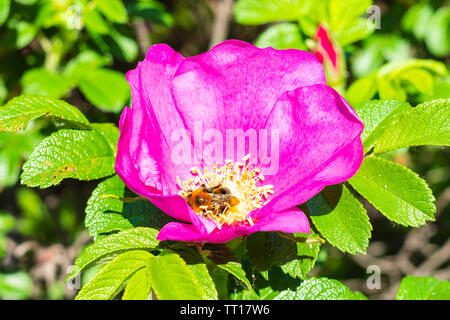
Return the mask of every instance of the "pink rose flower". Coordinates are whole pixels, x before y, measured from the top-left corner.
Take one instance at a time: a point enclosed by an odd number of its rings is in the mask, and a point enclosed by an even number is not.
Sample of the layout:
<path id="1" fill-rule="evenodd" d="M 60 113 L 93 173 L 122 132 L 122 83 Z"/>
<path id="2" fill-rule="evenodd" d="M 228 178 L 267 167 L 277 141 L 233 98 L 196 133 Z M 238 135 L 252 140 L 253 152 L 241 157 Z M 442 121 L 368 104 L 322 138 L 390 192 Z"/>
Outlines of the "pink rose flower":
<path id="1" fill-rule="evenodd" d="M 353 177 L 362 162 L 363 154 L 360 136 L 364 126 L 353 109 L 336 91 L 327 85 L 322 65 L 313 54 L 298 50 L 261 49 L 242 41 L 228 40 L 197 56 L 185 58 L 165 44 L 153 45 L 137 68 L 126 74 L 132 93 L 132 108 L 125 108 L 120 119 L 120 134 L 116 164 L 117 173 L 131 190 L 146 198 L 167 214 L 181 222 L 170 222 L 159 231 L 158 239 L 205 242 L 225 242 L 237 237 L 260 231 L 273 231 L 310 233 L 309 222 L 304 213 L 296 207 L 321 191 L 325 186 L 339 183 Z M 239 145 L 239 133 L 245 133 Z"/>

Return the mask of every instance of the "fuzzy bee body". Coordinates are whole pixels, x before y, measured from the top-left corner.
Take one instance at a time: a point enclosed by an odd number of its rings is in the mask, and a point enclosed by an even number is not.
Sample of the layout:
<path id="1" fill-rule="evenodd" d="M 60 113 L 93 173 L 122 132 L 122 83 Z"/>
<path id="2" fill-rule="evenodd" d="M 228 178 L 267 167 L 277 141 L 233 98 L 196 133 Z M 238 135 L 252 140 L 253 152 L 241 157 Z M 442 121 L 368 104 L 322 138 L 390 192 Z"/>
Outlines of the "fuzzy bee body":
<path id="1" fill-rule="evenodd" d="M 203 212 L 205 217 L 207 214 L 207 212 L 214 215 L 218 215 L 223 214 L 230 208 L 238 204 L 240 200 L 234 196 L 230 193 L 229 189 L 219 184 L 219 185 L 213 187 L 207 188 L 204 184 L 202 187 L 195 190 L 191 192 L 187 195 L 187 201 L 192 208 L 196 213 Z"/>

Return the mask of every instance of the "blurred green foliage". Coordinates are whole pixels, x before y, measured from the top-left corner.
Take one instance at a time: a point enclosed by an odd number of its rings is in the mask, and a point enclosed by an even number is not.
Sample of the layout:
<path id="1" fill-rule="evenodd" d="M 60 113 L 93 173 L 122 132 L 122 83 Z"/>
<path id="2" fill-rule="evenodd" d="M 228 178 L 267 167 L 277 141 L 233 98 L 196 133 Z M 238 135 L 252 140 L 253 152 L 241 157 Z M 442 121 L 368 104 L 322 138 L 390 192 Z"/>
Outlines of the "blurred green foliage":
<path id="1" fill-rule="evenodd" d="M 161 2 L 149 0 L 129 1 L 109 0 L 0 0 L 0 105 L 20 94 L 34 94 L 74 101 L 92 116 L 100 121 L 107 119 L 115 122 L 124 106 L 130 102 L 130 90 L 124 75 L 146 52 L 139 50 L 137 28 L 143 28 L 148 36 L 151 26 L 160 26 L 164 32 L 174 24 L 172 16 Z M 26 272 L 17 270 L 18 265 L 8 255 L 8 237 L 15 241 L 34 240 L 44 246 L 56 243 L 72 244 L 83 229 L 83 213 L 89 191 L 87 187 L 84 204 L 77 196 L 79 186 L 69 186 L 70 192 L 44 193 L 17 186 L 22 164 L 47 134 L 54 130 L 54 125 L 44 119 L 33 122 L 26 130 L 16 134 L 0 133 L 0 207 L 7 211 L 0 214 L 0 255 L 5 263 L 0 266 L 0 299 L 24 299 L 31 296 L 31 278 Z M 56 284 L 39 293 L 34 293 L 34 297 L 61 298 L 64 294 L 61 284 Z M 21 266 L 27 270 L 33 266 Z"/>

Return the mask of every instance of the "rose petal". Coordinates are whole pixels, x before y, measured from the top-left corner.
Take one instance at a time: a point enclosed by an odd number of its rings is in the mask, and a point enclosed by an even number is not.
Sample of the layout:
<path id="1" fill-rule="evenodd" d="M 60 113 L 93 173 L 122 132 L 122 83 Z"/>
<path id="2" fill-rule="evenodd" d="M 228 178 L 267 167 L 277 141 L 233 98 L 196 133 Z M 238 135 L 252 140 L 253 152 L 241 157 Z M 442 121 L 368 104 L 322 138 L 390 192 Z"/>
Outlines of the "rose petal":
<path id="1" fill-rule="evenodd" d="M 119 142 L 124 144 L 123 149 L 128 148 L 130 156 L 136 168 L 142 183 L 160 191 L 163 195 L 177 194 L 178 190 L 176 183 L 177 175 L 183 180 L 190 175 L 190 163 L 174 165 L 171 152 L 174 142 L 172 141 L 173 135 L 177 130 L 184 129 L 184 119 L 175 106 L 171 91 L 171 83 L 175 72 L 184 59 L 182 56 L 165 44 L 151 46 L 144 61 L 138 64 L 137 68 L 127 73 L 127 80 L 131 86 L 132 100 L 132 107 L 129 118 L 132 124 L 127 127 L 130 132 L 127 139 L 123 139 Z"/>
<path id="2" fill-rule="evenodd" d="M 157 239 L 161 241 L 166 240 L 193 241 L 198 242 L 204 242 L 219 243 L 226 242 L 238 237 L 260 231 L 280 231 L 290 233 L 294 233 L 298 232 L 305 233 L 309 233 L 310 231 L 308 219 L 302 211 L 297 208 L 293 208 L 280 212 L 276 212 L 267 215 L 259 220 L 254 222 L 254 225 L 244 224 L 234 226 L 223 225 L 221 229 L 217 229 L 210 233 L 199 232 L 193 225 L 174 222 L 165 225 L 158 234 Z"/>
<path id="3" fill-rule="evenodd" d="M 274 208 L 281 210 L 303 203 L 327 185 L 338 183 L 346 180 L 355 174 L 361 163 L 363 154 L 360 136 L 363 129 L 363 124 L 354 111 L 336 91 L 329 87 L 321 85 L 301 88 L 287 93 L 279 99 L 274 109 L 267 120 L 267 128 L 279 130 L 280 139 L 279 148 L 279 155 L 273 161 L 278 161 L 278 170 L 270 175 L 265 175 L 265 184 L 273 184 L 274 195 L 267 209 L 270 211 Z M 280 202 L 280 197 L 289 195 L 288 200 Z M 264 210 L 254 216 L 260 215 Z"/>
<path id="4" fill-rule="evenodd" d="M 287 91 L 301 87 L 316 84 L 326 84 L 325 76 L 321 65 L 313 54 L 298 50 L 277 50 L 270 48 L 261 49 L 247 43 L 235 40 L 228 40 L 216 46 L 209 51 L 200 55 L 188 58 L 181 64 L 174 77 L 172 91 L 178 109 L 185 120 L 184 125 L 193 133 L 196 123 L 200 125 L 204 132 L 208 129 L 215 129 L 225 139 L 227 129 L 256 130 L 263 128 L 266 119 L 278 98 Z M 240 161 L 240 158 L 229 159 L 226 153 L 226 147 L 224 143 L 223 150 L 223 158 Z"/>

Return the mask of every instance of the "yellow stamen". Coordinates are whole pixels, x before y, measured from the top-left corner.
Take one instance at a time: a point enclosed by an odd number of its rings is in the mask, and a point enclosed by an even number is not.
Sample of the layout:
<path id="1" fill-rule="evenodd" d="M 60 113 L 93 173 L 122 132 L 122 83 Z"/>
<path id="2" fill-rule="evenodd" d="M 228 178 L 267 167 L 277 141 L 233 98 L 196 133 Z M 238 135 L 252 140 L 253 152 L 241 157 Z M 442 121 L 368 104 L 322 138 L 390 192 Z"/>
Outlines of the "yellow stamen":
<path id="1" fill-rule="evenodd" d="M 273 185 L 260 185 L 264 178 L 259 168 L 254 167 L 250 171 L 250 155 L 246 155 L 241 162 L 232 163 L 234 161 L 226 160 L 224 166 L 219 166 L 216 162 L 211 171 L 206 168 L 202 170 L 194 167 L 190 170 L 195 177 L 183 182 L 177 177 L 177 181 L 180 188 L 179 194 L 187 200 L 193 195 L 194 191 L 199 190 L 206 193 L 214 199 L 220 201 L 220 204 L 202 205 L 195 208 L 191 205 L 196 213 L 215 221 L 220 229 L 223 224 L 231 225 L 240 222 L 247 223 L 252 226 L 255 222 L 247 215 L 252 211 L 265 205 L 269 200 L 269 195 L 273 194 Z M 227 189 L 230 193 L 226 195 L 216 194 L 212 193 L 212 189 L 220 186 Z M 238 199 L 238 202 L 232 206 L 227 202 L 230 196 Z"/>

